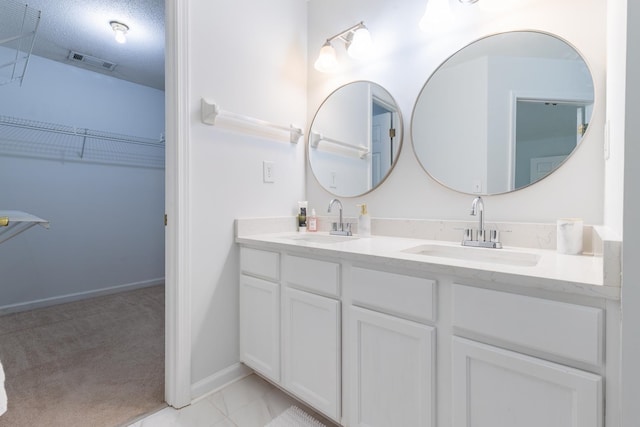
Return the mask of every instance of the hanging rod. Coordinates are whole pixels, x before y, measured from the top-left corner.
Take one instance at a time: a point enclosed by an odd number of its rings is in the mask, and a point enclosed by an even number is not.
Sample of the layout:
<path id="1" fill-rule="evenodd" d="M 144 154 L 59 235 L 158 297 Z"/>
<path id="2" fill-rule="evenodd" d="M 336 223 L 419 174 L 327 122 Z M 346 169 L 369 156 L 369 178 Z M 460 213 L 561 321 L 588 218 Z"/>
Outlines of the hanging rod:
<path id="1" fill-rule="evenodd" d="M 320 142 L 322 141 L 334 144 L 349 149 L 357 151 L 360 158 L 363 159 L 370 153 L 368 147 L 361 145 L 355 145 L 348 143 L 335 139 L 327 137 L 320 133 L 316 132 L 310 132 L 310 146 L 313 148 L 317 148 Z"/>
<path id="2" fill-rule="evenodd" d="M 253 125 L 290 132 L 290 143 L 298 143 L 303 134 L 302 130 L 292 125 L 286 126 L 272 123 L 267 121 L 226 111 L 220 109 L 219 105 L 202 98 L 201 105 L 202 123 L 209 125 L 215 125 L 216 118 L 219 116 L 248 123 Z"/>

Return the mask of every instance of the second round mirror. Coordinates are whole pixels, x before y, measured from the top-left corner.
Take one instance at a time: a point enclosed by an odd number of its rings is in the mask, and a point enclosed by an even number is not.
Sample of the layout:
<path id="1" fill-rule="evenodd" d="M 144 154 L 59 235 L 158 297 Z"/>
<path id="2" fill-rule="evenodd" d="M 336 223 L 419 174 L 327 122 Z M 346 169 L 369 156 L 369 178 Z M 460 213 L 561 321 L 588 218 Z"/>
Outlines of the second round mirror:
<path id="1" fill-rule="evenodd" d="M 448 187 L 461 192 L 479 194 L 493 194 L 509 192 L 532 184 L 550 174 L 580 145 L 592 115 L 594 100 L 594 87 L 592 77 L 586 63 L 574 48 L 559 38 L 545 33 L 526 31 L 516 31 L 487 37 L 470 44 L 452 56 L 439 67 L 428 80 L 418 98 L 413 113 L 411 129 L 415 154 L 426 171 L 435 179 Z"/>

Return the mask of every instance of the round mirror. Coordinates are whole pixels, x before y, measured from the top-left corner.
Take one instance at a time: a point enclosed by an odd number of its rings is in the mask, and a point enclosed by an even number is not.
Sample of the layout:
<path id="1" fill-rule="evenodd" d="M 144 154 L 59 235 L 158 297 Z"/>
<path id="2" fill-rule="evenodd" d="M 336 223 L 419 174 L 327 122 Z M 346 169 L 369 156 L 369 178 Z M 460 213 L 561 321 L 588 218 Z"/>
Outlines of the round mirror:
<path id="1" fill-rule="evenodd" d="M 310 165 L 314 175 L 321 186 L 334 195 L 342 197 L 355 197 L 365 194 L 380 185 L 392 170 L 399 154 L 402 142 L 402 123 L 399 109 L 393 97 L 383 88 L 375 83 L 364 81 L 357 81 L 338 88 L 326 98 L 319 108 L 313 120 L 308 136 L 308 152 Z"/>
<path id="2" fill-rule="evenodd" d="M 580 144 L 587 129 L 593 109 L 594 97 L 593 79 L 585 62 L 572 46 L 553 36 L 538 32 L 523 31 L 499 34 L 480 39 L 454 54 L 435 71 L 424 86 L 414 106 L 411 129 L 414 151 L 419 161 L 428 174 L 445 186 L 460 192 L 478 194 L 495 194 L 508 192 L 525 187 L 543 178 L 555 170 Z"/>

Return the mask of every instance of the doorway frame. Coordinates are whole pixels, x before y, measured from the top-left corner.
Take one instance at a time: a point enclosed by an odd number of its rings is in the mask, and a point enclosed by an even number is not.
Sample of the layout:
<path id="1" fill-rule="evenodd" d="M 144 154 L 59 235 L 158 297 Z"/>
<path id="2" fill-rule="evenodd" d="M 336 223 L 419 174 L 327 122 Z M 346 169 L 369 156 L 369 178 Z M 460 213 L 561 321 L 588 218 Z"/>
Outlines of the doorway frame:
<path id="1" fill-rule="evenodd" d="M 518 101 L 552 102 L 565 103 L 586 103 L 590 103 L 594 104 L 594 97 L 581 92 L 569 92 L 547 91 L 539 90 L 535 91 L 519 90 L 510 90 L 509 121 L 509 138 L 507 151 L 508 161 L 508 166 L 507 170 L 508 178 L 508 191 L 513 191 L 515 188 L 515 173 L 516 151 L 516 135 L 517 105 Z M 580 144 L 576 144 L 577 149 Z"/>
<path id="2" fill-rule="evenodd" d="M 166 132 L 165 201 L 165 392 L 165 400 L 171 407 L 180 408 L 191 404 L 191 284 L 188 260 L 190 248 L 189 223 L 190 204 L 189 195 L 190 138 L 189 91 L 189 2 L 178 0 L 165 0 L 165 122 Z"/>

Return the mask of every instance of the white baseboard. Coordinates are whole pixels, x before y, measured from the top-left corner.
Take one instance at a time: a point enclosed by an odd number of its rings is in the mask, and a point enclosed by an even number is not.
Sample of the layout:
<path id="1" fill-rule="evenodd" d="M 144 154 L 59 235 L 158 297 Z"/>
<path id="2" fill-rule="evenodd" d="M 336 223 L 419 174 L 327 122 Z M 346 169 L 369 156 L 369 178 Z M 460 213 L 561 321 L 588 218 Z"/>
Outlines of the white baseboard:
<path id="1" fill-rule="evenodd" d="M 191 390 L 192 402 L 198 400 L 223 388 L 229 384 L 239 380 L 253 373 L 253 371 L 242 363 L 237 363 L 191 385 Z"/>
<path id="2" fill-rule="evenodd" d="M 0 315 L 36 309 L 90 298 L 118 293 L 120 292 L 129 291 L 146 287 L 163 284 L 165 281 L 165 277 L 120 285 L 94 290 L 64 295 L 42 299 L 3 306 L 0 306 Z"/>

